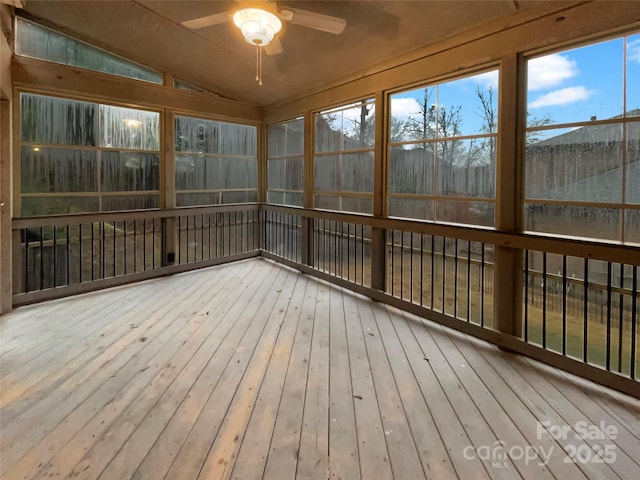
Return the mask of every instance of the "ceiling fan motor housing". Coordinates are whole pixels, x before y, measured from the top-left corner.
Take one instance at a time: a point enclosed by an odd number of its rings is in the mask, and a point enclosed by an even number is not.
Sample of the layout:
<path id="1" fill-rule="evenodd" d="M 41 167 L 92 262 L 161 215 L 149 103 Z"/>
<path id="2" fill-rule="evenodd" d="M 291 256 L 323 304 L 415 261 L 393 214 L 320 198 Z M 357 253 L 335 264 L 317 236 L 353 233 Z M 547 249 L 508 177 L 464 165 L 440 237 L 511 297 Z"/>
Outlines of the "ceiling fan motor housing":
<path id="1" fill-rule="evenodd" d="M 241 31 L 246 42 L 252 45 L 265 46 L 271 42 L 276 34 L 281 30 L 282 24 L 278 16 L 270 11 L 259 8 L 252 7 L 240 9 L 233 14 L 233 20 L 235 24 Z"/>

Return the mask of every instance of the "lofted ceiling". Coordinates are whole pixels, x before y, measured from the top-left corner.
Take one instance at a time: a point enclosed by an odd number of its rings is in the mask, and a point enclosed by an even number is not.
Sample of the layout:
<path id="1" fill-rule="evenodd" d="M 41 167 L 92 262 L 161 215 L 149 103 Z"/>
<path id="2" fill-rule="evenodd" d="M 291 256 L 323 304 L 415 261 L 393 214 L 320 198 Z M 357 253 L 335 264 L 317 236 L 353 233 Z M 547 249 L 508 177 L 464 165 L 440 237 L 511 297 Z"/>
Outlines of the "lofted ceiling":
<path id="1" fill-rule="evenodd" d="M 402 57 L 460 34 L 475 36 L 493 32 L 577 2 L 559 2 L 555 0 L 484 0 L 344 1 L 278 1 L 277 7 L 292 7 L 344 18 L 348 24 L 342 34 L 335 35 L 284 22 L 280 37 L 283 48 L 282 54 L 264 57 L 264 85 L 260 87 L 255 83 L 256 49 L 245 43 L 236 27 L 230 22 L 193 31 L 180 24 L 184 21 L 233 9 L 239 5 L 237 1 L 157 0 L 42 0 L 26 0 L 24 7 L 27 14 L 94 44 L 158 70 L 170 72 L 178 78 L 226 97 L 264 107 L 272 106 L 381 69 L 395 58 Z"/>

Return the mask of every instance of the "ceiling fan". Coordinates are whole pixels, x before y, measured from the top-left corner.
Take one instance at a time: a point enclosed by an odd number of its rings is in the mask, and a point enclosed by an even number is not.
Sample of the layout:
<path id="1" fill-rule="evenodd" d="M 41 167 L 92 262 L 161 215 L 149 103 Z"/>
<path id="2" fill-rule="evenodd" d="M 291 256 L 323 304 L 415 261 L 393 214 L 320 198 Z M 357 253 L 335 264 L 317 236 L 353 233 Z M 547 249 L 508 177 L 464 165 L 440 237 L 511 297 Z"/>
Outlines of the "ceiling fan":
<path id="1" fill-rule="evenodd" d="M 239 4 L 237 8 L 224 12 L 210 15 L 195 19 L 182 22 L 183 26 L 192 29 L 199 29 L 224 23 L 231 20 L 239 27 L 247 43 L 254 46 L 263 47 L 268 55 L 274 55 L 282 53 L 282 46 L 278 39 L 275 35 L 279 32 L 282 26 L 282 21 L 334 34 L 342 33 L 346 25 L 346 20 L 340 18 L 300 9 L 287 7 L 283 8 L 278 8 L 275 2 L 265 1 L 253 1 L 237 0 Z"/>
<path id="2" fill-rule="evenodd" d="M 345 19 L 294 8 L 285 8 L 279 9 L 274 2 L 264 1 L 255 2 L 238 0 L 239 5 L 236 9 L 191 20 L 182 22 L 183 26 L 192 29 L 199 29 L 224 23 L 230 20 L 240 29 L 246 42 L 256 47 L 256 80 L 261 87 L 262 83 L 262 53 L 263 49 L 269 55 L 274 55 L 282 52 L 282 46 L 276 35 L 281 29 L 283 21 L 334 34 L 341 34 L 347 24 Z"/>

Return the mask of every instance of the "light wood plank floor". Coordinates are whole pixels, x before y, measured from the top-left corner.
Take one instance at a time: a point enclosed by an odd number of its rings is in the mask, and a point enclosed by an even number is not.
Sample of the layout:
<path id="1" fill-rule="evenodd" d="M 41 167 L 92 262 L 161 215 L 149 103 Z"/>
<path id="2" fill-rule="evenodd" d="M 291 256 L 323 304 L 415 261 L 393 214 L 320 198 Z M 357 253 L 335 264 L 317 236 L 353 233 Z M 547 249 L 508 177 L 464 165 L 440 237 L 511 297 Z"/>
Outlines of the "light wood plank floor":
<path id="1" fill-rule="evenodd" d="M 322 479 L 519 478 L 530 479 L 640 479 L 640 406 L 638 401 L 362 297 L 263 259 L 255 259 L 26 307 L 1 317 L 1 438 L 0 477 L 5 480 L 53 478 L 106 479 Z M 596 438 L 603 428 L 611 438 Z"/>

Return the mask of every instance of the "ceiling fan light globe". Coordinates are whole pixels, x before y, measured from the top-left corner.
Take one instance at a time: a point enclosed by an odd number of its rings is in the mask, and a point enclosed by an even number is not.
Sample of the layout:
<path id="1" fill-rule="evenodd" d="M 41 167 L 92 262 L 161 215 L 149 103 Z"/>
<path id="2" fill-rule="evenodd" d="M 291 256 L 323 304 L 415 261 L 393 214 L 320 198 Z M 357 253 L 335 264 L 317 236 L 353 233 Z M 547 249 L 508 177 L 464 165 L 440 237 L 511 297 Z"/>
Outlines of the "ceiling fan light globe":
<path id="1" fill-rule="evenodd" d="M 241 31 L 246 42 L 252 45 L 266 46 L 272 41 L 276 33 L 280 31 L 282 24 L 279 18 L 274 14 L 268 11 L 257 8 L 247 8 L 236 11 L 233 15 L 233 20 L 235 24 Z"/>

